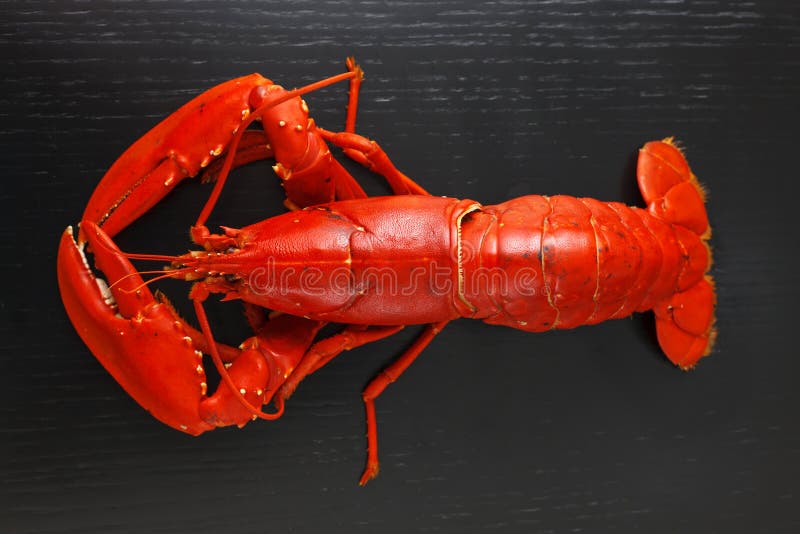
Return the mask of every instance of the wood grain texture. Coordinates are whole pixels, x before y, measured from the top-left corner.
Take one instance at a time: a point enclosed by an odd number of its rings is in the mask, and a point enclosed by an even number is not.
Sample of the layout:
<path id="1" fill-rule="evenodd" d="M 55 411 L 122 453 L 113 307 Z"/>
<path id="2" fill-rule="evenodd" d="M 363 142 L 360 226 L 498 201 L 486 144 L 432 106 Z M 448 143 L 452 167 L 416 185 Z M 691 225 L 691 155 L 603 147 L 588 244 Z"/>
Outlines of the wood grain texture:
<path id="1" fill-rule="evenodd" d="M 6 2 L 0 8 L 2 83 L 0 266 L 5 284 L 0 301 L 1 367 L 0 532 L 472 532 L 796 532 L 800 445 L 797 341 L 793 331 L 797 298 L 797 96 L 800 92 L 800 7 L 792 1 L 576 0 L 470 2 L 368 1 L 165 2 Z M 650 316 L 536 336 L 461 320 L 447 328 L 409 372 L 378 401 L 383 474 L 362 490 L 355 485 L 365 456 L 360 388 L 411 340 L 412 333 L 352 352 L 302 384 L 282 420 L 190 438 L 163 426 L 135 405 L 91 357 L 63 313 L 55 281 L 55 254 L 60 231 L 76 222 L 96 181 L 127 145 L 197 92 L 229 78 L 257 71 L 287 86 L 297 86 L 340 71 L 346 55 L 355 55 L 367 71 L 357 129 L 381 142 L 398 166 L 435 194 L 467 197 L 493 204 L 521 194 L 565 194 L 640 203 L 632 174 L 636 149 L 645 141 L 675 134 L 685 144 L 693 168 L 709 190 L 721 334 L 714 354 L 688 375 L 672 369 L 658 351 Z M 186 250 L 186 232 L 209 190 L 191 183 L 118 239 L 124 249 L 157 253 Z M 209 224 L 241 225 L 280 212 L 281 190 L 265 164 L 238 173 Z M 317 123 L 335 129 L 344 121 L 344 87 L 308 96 Z M 210 317 L 221 339 L 236 343 L 248 334 L 238 306 L 213 306 Z M 161 286 L 187 312 L 184 284 Z M 372 193 L 384 192 L 380 181 L 360 173 Z"/>

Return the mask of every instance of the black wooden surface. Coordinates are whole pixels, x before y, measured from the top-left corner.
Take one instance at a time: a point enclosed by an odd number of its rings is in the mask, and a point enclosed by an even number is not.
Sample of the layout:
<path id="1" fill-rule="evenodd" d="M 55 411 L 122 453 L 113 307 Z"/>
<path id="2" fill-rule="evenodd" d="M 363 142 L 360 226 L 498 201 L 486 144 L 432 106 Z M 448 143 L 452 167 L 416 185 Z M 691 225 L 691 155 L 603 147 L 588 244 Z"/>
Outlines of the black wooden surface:
<path id="1" fill-rule="evenodd" d="M 0 532 L 467 532 L 481 530 L 524 532 L 797 532 L 800 443 L 796 320 L 798 92 L 800 88 L 800 9 L 794 1 L 641 1 L 357 2 L 316 0 L 288 2 L 3 2 L 1 19 L 3 82 L 0 95 L 2 200 L 1 385 Z M 97 180 L 127 145 L 197 92 L 229 78 L 257 71 L 287 86 L 297 86 L 341 71 L 346 55 L 355 55 L 367 71 L 357 128 L 380 141 L 400 167 L 434 193 L 493 202 L 528 193 L 560 193 L 638 203 L 632 168 L 637 148 L 645 141 L 675 134 L 684 143 L 695 172 L 708 187 L 719 296 L 717 349 L 691 373 L 676 371 L 658 352 L 650 315 L 564 332 L 535 335 L 464 321 L 450 325 L 417 362 L 378 402 L 383 473 L 363 490 L 355 484 L 365 458 L 360 388 L 410 341 L 412 332 L 348 354 L 302 384 L 282 420 L 190 438 L 155 421 L 126 395 L 86 350 L 63 312 L 55 282 L 55 254 L 60 231 L 76 222 Z M 118 239 L 124 249 L 154 252 L 185 251 L 186 233 L 209 189 L 188 184 Z M 210 223 L 240 225 L 280 212 L 281 192 L 267 164 L 237 174 Z M 308 96 L 317 123 L 335 129 L 343 123 L 344 86 Z M 220 339 L 235 343 L 248 334 L 238 305 L 214 306 L 210 315 Z M 184 310 L 186 285 L 161 285 Z M 384 191 L 379 180 L 360 174 L 373 194 Z"/>

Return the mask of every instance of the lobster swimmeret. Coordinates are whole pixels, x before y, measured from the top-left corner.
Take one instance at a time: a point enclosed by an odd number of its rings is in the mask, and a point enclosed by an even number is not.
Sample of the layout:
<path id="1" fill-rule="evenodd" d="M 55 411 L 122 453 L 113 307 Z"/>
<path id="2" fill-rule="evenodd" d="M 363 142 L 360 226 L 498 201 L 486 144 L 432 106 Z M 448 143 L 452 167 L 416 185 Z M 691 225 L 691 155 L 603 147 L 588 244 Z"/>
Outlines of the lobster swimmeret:
<path id="1" fill-rule="evenodd" d="M 491 207 L 473 201 L 429 196 L 423 188 L 396 169 L 379 145 L 355 133 L 355 117 L 361 70 L 348 59 L 348 72 L 290 92 L 255 74 L 225 83 L 195 98 L 130 147 L 110 169 L 91 197 L 76 236 L 70 226 L 63 234 L 58 257 L 59 282 L 65 307 L 76 329 L 95 356 L 133 398 L 162 422 L 194 435 L 218 426 L 243 425 L 254 418 L 277 419 L 299 382 L 343 351 L 393 334 L 408 324 L 428 325 L 411 347 L 369 384 L 362 395 L 367 409 L 368 460 L 361 484 L 378 472 L 375 398 L 400 375 L 450 320 L 465 317 L 535 332 L 580 326 L 653 309 L 660 346 L 671 361 L 686 370 L 710 352 L 713 343 L 715 294 L 710 275 L 709 228 L 702 191 L 683 156 L 670 139 L 647 143 L 640 151 L 636 177 L 648 209 L 567 196 L 525 196 Z M 110 239 L 157 203 L 182 180 L 203 170 L 217 184 L 190 235 L 204 249 L 173 257 L 122 253 Z M 232 166 L 273 157 L 292 211 L 240 229 L 224 228 L 221 234 L 211 234 L 204 225 Z M 178 316 L 163 296 L 156 299 L 129 260 L 168 260 L 164 276 L 195 281 L 190 293 L 200 326 L 198 331 Z M 242 301 L 255 335 L 235 348 L 215 342 L 202 303 L 213 292 Z M 315 125 L 300 95 L 345 79 L 351 83 L 345 131 L 332 133 Z M 370 198 L 330 153 L 327 142 L 339 146 L 351 158 L 385 177 L 396 196 Z M 209 355 L 220 373 L 220 386 L 209 396 L 202 355 Z M 340 333 L 315 341 L 320 329 L 329 322 L 344 324 Z M 88 243 L 98 269 L 111 282 L 110 289 L 91 269 L 84 252 Z M 245 128 L 260 119 L 263 131 Z M 273 404 L 274 412 L 261 411 L 264 404 Z"/>

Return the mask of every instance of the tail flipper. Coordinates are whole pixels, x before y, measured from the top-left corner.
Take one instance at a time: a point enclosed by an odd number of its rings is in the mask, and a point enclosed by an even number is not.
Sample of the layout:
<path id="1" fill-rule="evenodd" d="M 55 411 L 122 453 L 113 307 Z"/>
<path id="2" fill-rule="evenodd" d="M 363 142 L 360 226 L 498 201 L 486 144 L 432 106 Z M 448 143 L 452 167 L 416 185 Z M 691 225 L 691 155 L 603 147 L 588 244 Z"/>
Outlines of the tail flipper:
<path id="1" fill-rule="evenodd" d="M 692 368 L 700 358 L 709 354 L 712 348 L 716 333 L 714 326 L 714 311 L 716 300 L 713 280 L 706 270 L 710 265 L 710 250 L 707 243 L 711 233 L 706 212 L 704 191 L 691 171 L 683 154 L 670 137 L 664 140 L 647 143 L 640 151 L 637 168 L 637 177 L 640 189 L 652 215 L 675 226 L 677 236 L 689 258 L 687 272 L 680 275 L 677 292 L 655 306 L 657 336 L 662 350 L 672 362 L 684 369 Z M 692 264 L 703 266 L 701 273 L 689 274 Z"/>

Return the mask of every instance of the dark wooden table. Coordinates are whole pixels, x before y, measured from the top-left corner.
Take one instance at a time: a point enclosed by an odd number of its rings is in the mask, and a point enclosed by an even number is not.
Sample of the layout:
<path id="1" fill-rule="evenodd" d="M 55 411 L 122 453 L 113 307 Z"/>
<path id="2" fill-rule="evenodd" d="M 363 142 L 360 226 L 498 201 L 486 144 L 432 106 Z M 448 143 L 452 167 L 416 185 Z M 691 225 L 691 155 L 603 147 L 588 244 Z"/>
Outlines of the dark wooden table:
<path id="1" fill-rule="evenodd" d="M 786 0 L 745 1 L 345 2 L 19 2 L 2 6 L 2 154 L 2 298 L 0 532 L 472 532 L 797 532 L 800 448 L 797 337 L 798 95 L 800 91 L 800 7 Z M 361 387 L 409 343 L 413 332 L 348 354 L 302 384 L 282 420 L 190 438 L 155 421 L 126 395 L 83 346 L 62 309 L 55 279 L 55 254 L 61 230 L 78 219 L 94 185 L 126 146 L 196 93 L 229 78 L 257 71 L 287 86 L 297 86 L 342 71 L 344 56 L 355 55 L 366 69 L 358 130 L 381 141 L 398 165 L 434 193 L 494 202 L 529 193 L 566 194 L 639 203 L 633 172 L 636 150 L 645 141 L 674 134 L 683 142 L 695 171 L 708 189 L 719 303 L 717 350 L 690 374 L 669 366 L 654 341 L 651 315 L 539 336 L 462 320 L 448 327 L 417 362 L 378 402 L 383 471 L 364 489 L 355 485 L 365 457 Z M 191 183 L 118 238 L 126 250 L 165 252 L 187 249 L 187 233 L 209 188 Z M 242 225 L 280 212 L 281 190 L 266 164 L 239 173 L 224 196 L 211 224 Z M 338 86 L 307 96 L 315 119 L 331 129 L 342 125 L 346 89 Z M 248 335 L 238 305 L 213 306 L 210 317 L 220 338 L 234 343 Z M 161 285 L 189 316 L 185 284 Z M 360 173 L 372 193 L 385 192 L 380 181 Z"/>

